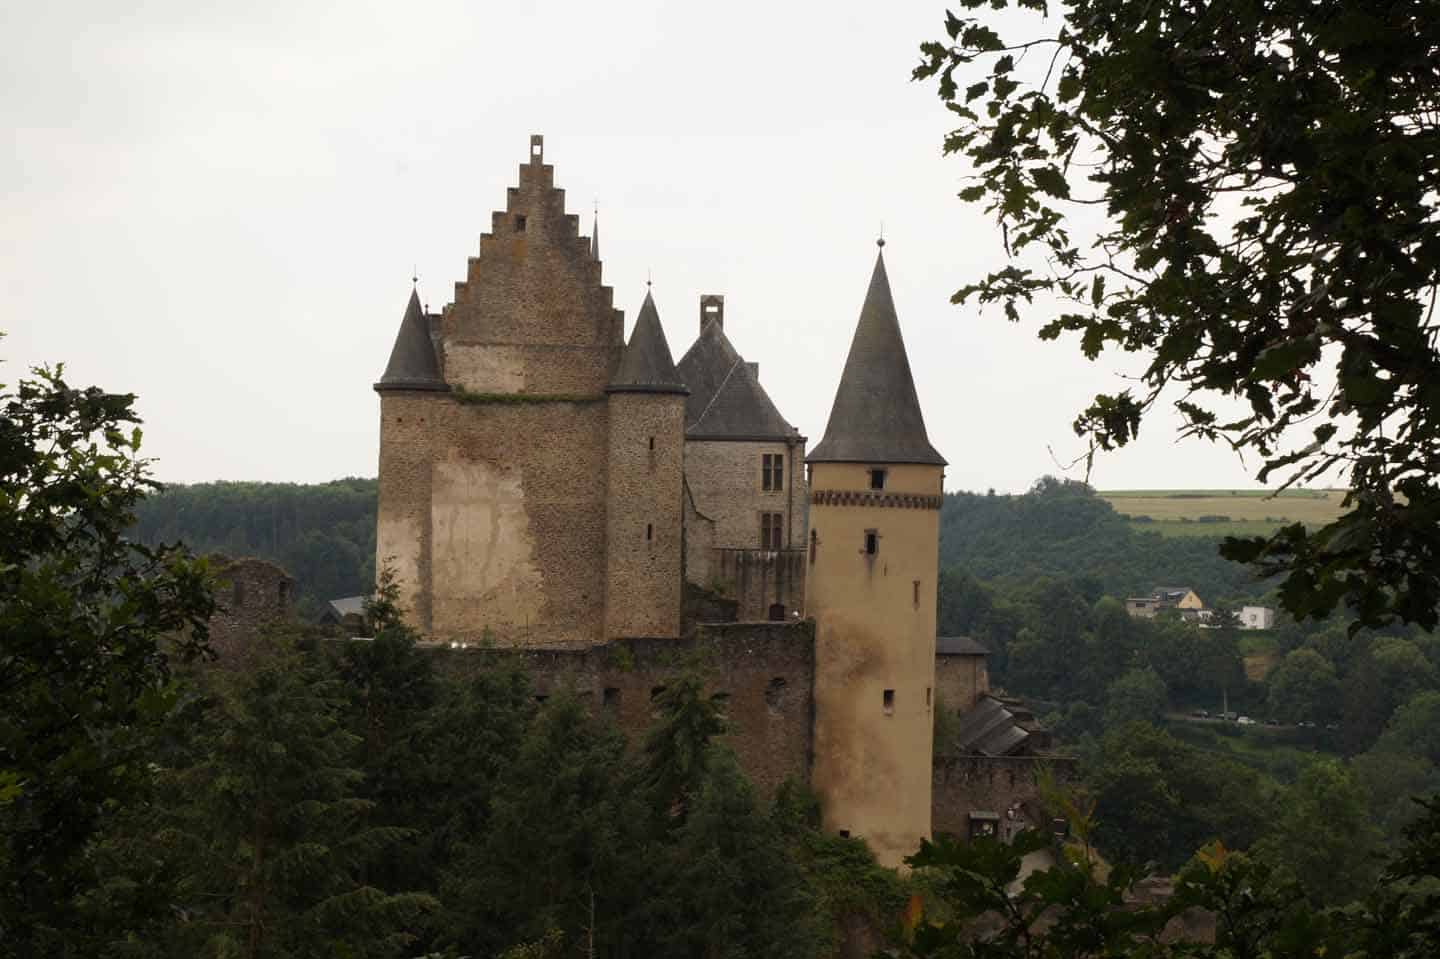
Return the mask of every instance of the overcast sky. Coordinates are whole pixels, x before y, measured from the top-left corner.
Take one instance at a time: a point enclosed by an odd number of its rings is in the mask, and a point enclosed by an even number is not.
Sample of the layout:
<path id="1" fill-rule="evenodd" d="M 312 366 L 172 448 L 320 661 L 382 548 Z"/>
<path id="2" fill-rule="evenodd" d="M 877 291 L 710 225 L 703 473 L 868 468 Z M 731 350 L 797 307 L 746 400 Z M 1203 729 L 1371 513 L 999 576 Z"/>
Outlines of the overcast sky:
<path id="1" fill-rule="evenodd" d="M 882 220 L 889 272 L 932 442 L 948 458 L 947 489 L 1018 491 L 1082 452 L 1069 424 L 1091 396 L 1139 367 L 1132 358 L 1086 363 L 1073 342 L 1040 343 L 1041 309 L 1018 324 L 947 301 L 955 288 L 998 262 L 997 235 L 979 209 L 955 198 L 967 168 L 939 151 L 949 121 L 931 86 L 909 81 L 920 41 L 943 36 L 943 2 L 587 2 L 244 3 L 191 0 L 122 3 L 0 0 L 0 118 L 13 141 L 0 166 L 0 382 L 37 363 L 65 361 L 71 382 L 137 393 L 158 475 L 169 481 L 244 479 L 311 481 L 376 473 L 378 400 L 374 392 L 417 269 L 422 297 L 436 311 L 447 301 L 526 154 L 529 133 L 545 134 L 545 154 L 586 232 L 598 199 L 605 279 L 632 324 L 648 275 L 676 359 L 696 336 L 700 293 L 726 294 L 727 330 L 789 420 L 818 443 L 866 287 Z M 1092 480 L 1100 489 L 1253 486 L 1243 465 L 1223 448 L 1173 440 L 1173 420 L 1155 419 L 1136 446 L 1098 461 Z"/>

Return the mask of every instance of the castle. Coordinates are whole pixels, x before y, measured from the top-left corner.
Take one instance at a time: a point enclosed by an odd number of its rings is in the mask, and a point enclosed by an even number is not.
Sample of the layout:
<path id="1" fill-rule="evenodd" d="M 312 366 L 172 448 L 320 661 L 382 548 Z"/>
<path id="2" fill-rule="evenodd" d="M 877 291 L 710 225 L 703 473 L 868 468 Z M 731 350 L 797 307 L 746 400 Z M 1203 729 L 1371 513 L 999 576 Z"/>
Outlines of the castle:
<path id="1" fill-rule="evenodd" d="M 584 238 L 535 136 L 525 163 L 447 306 L 430 314 L 413 290 L 384 373 L 375 385 L 381 405 L 377 565 L 392 569 L 415 628 L 438 645 L 508 649 L 528 657 L 540 683 L 579 689 L 625 722 L 643 723 L 676 649 L 703 649 L 726 678 L 715 695 L 734 699 L 736 751 L 763 786 L 789 774 L 808 779 L 822 799 L 827 828 L 865 838 L 881 861 L 895 866 L 931 833 L 936 807 L 932 753 L 937 674 L 936 622 L 939 518 L 945 461 L 928 440 L 881 252 L 873 270 L 824 436 L 806 456 L 806 438 L 785 420 L 726 334 L 723 295 L 700 296 L 697 338 L 676 364 L 648 291 L 629 337 L 602 276 L 597 229 Z M 939 656 L 948 706 L 967 709 L 985 694 L 982 649 L 953 644 Z"/>

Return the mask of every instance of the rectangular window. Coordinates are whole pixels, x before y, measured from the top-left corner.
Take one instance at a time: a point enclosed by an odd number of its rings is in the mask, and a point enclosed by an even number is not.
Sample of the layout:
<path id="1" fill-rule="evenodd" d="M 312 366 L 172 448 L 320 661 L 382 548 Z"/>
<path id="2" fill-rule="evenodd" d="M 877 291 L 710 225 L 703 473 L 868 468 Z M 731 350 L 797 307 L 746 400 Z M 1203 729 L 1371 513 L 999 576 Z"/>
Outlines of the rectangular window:
<path id="1" fill-rule="evenodd" d="M 913 583 L 913 605 L 918 608 L 920 604 L 920 581 L 916 579 Z"/>
<path id="2" fill-rule="evenodd" d="M 895 691 L 892 689 L 885 689 L 883 695 L 883 710 L 885 715 L 893 715 L 895 702 Z"/>
<path id="3" fill-rule="evenodd" d="M 865 532 L 864 551 L 866 555 L 876 555 L 878 552 L 878 532 L 875 530 L 868 530 Z"/>
<path id="4" fill-rule="evenodd" d="M 873 490 L 883 490 L 885 487 L 886 473 L 886 469 L 869 469 L 870 487 Z"/>
<path id="5" fill-rule="evenodd" d="M 762 454 L 762 489 L 766 491 L 779 491 L 784 489 L 784 454 Z"/>
<path id="6" fill-rule="evenodd" d="M 779 550 L 783 548 L 784 515 L 780 513 L 761 513 L 761 550 Z"/>

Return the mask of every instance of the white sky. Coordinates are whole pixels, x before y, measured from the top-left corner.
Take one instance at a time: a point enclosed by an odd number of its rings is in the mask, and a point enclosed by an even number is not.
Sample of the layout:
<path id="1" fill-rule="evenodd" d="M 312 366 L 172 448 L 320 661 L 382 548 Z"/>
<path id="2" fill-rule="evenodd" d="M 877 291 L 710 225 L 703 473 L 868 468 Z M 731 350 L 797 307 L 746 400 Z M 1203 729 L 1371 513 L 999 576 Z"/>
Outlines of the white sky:
<path id="1" fill-rule="evenodd" d="M 691 3 L 630 0 L 608 3 L 439 2 L 406 4 L 184 0 L 120 3 L 0 0 L 0 120 L 13 142 L 0 158 L 0 377 L 11 383 L 25 366 L 63 360 L 73 383 L 137 393 L 158 475 L 167 480 L 249 479 L 309 481 L 376 473 L 378 401 L 370 386 L 383 369 L 416 265 L 430 308 L 445 304 L 525 157 L 529 133 L 544 133 L 546 157 L 588 234 L 592 200 L 599 199 L 605 280 L 632 324 L 648 273 L 677 360 L 696 335 L 699 293 L 725 293 L 727 330 L 789 420 L 818 443 L 870 273 L 882 220 L 889 272 L 932 442 L 950 460 L 946 488 L 1018 491 L 1082 450 L 1069 425 L 1089 398 L 1140 367 L 1133 359 L 1086 363 L 1073 342 L 1041 343 L 1034 334 L 1049 315 L 1038 309 L 1020 325 L 947 302 L 953 289 L 999 262 L 996 234 L 979 209 L 956 198 L 966 166 L 939 153 L 949 120 L 931 86 L 909 81 L 920 41 L 943 37 L 944 2 Z M 1157 417 L 1138 445 L 1100 460 L 1091 479 L 1100 488 L 1222 488 L 1255 485 L 1228 449 L 1173 439 L 1173 421 Z"/>

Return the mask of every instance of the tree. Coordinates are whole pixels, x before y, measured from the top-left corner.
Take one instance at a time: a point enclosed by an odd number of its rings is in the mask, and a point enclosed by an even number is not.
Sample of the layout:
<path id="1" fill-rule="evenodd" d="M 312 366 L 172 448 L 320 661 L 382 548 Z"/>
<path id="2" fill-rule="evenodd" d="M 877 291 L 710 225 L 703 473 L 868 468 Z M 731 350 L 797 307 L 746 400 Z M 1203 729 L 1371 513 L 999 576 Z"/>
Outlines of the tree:
<path id="1" fill-rule="evenodd" d="M 1440 766 L 1440 693 L 1434 690 L 1419 693 L 1395 711 L 1375 747 L 1379 751 L 1415 756 Z"/>
<path id="2" fill-rule="evenodd" d="M 1154 669 L 1130 669 L 1109 685 L 1106 691 L 1105 722 L 1107 727 L 1116 727 L 1131 722 L 1157 723 L 1162 719 L 1168 703 L 1168 695 L 1164 682 Z"/>
<path id="3" fill-rule="evenodd" d="M 1184 434 L 1223 442 L 1258 457 L 1262 483 L 1279 473 L 1288 484 L 1342 475 L 1349 481 L 1345 515 L 1318 530 L 1292 525 L 1268 537 L 1226 541 L 1224 555 L 1284 577 L 1280 602 L 1297 617 L 1325 615 L 1345 601 L 1359 624 L 1401 619 L 1434 627 L 1440 600 L 1440 491 L 1433 478 L 1440 455 L 1440 407 L 1432 396 L 1440 374 L 1435 307 L 1440 264 L 1440 76 L 1434 68 L 1440 25 L 1428 0 L 1395 0 L 1382 4 L 1318 4 L 1303 0 L 1144 5 L 1121 0 L 1063 0 L 1059 28 L 1017 42 L 1000 36 L 1001 12 L 1012 5 L 1048 17 L 1047 0 L 958 0 L 965 12 L 989 7 L 984 15 L 946 15 L 947 41 L 923 43 L 916 79 L 932 79 L 958 123 L 943 147 L 969 159 L 975 181 L 959 194 L 995 216 L 1007 265 L 963 285 L 954 302 L 999 303 L 1012 321 L 1036 298 L 1060 304 L 1060 314 L 1041 328 L 1042 339 L 1075 332 L 1088 359 L 1110 348 L 1148 357 L 1138 390 L 1098 396 L 1074 423 L 1089 444 L 1089 455 L 1129 443 L 1167 388 L 1174 387 Z"/>
<path id="4" fill-rule="evenodd" d="M 1336 711 L 1339 689 L 1336 671 L 1329 661 L 1316 651 L 1307 648 L 1291 651 L 1267 677 L 1271 715 L 1291 724 L 1303 721 L 1326 722 L 1332 719 Z"/>
<path id="5" fill-rule="evenodd" d="M 1374 859 L 1379 837 L 1366 797 L 1352 772 L 1336 761 L 1314 762 L 1282 796 L 1279 804 L 1283 814 L 1272 818 L 1269 830 L 1257 847 L 1257 854 L 1289 868 L 1319 902 L 1340 905 L 1362 894 L 1378 875 L 1378 861 Z"/>
<path id="6" fill-rule="evenodd" d="M 0 394 L 0 705 L 0 942 L 21 954 L 64 955 L 75 925 L 73 908 L 84 891 L 100 880 L 82 853 L 114 804 L 148 782 L 147 751 L 183 696 L 172 680 L 172 658 L 189 659 L 204 653 L 212 602 L 205 565 L 177 546 L 142 546 L 127 539 L 137 503 L 157 486 L 139 452 L 141 435 L 131 396 L 68 386 L 60 369 L 43 368 Z"/>

